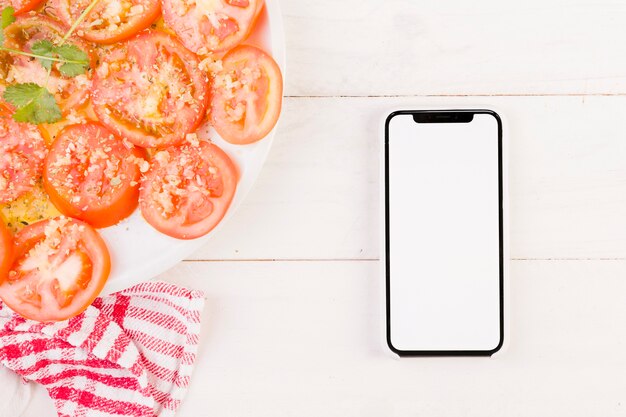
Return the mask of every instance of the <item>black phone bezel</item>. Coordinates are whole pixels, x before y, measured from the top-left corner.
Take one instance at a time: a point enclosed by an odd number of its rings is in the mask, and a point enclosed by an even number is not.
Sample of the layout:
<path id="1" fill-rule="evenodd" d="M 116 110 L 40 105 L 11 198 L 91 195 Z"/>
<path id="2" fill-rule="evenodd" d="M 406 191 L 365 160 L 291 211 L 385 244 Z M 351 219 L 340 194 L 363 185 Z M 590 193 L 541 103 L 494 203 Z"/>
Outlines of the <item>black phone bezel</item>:
<path id="1" fill-rule="evenodd" d="M 500 116 L 494 111 L 486 109 L 452 109 L 450 110 L 398 110 L 391 113 L 386 118 L 384 128 L 384 158 L 385 204 L 384 208 L 385 222 L 385 266 L 386 318 L 386 342 L 391 351 L 402 357 L 407 356 L 491 356 L 502 348 L 504 341 L 504 268 L 505 264 L 504 253 L 503 169 L 502 132 L 502 122 Z M 473 115 L 480 114 L 487 114 L 492 116 L 496 119 L 498 127 L 498 172 L 499 194 L 499 300 L 500 339 L 496 347 L 489 350 L 402 350 L 394 347 L 391 338 L 390 293 L 390 241 L 389 226 L 390 222 L 389 215 L 389 123 L 395 117 L 401 115 L 419 115 L 424 115 L 428 117 L 419 122 L 434 123 L 461 123 L 466 122 L 468 113 Z M 443 114 L 447 117 L 436 117 Z"/>

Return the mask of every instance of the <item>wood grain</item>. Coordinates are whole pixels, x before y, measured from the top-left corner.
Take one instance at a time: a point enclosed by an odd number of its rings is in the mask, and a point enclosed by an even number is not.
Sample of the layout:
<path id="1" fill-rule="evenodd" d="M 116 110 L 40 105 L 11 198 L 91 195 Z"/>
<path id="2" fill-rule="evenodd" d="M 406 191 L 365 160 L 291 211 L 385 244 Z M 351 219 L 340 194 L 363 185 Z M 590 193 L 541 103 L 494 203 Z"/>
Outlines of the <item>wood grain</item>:
<path id="1" fill-rule="evenodd" d="M 292 0 L 280 3 L 284 12 L 287 37 L 288 61 L 287 94 L 297 96 L 445 95 L 540 94 L 626 94 L 626 45 L 622 40 L 626 38 L 626 3 L 619 1 L 598 1 L 533 0 L 512 3 L 495 0 L 479 0 L 470 2 L 458 0 L 424 2 L 420 1 L 347 0 L 339 2 L 327 0 Z"/>
<path id="2" fill-rule="evenodd" d="M 191 259 L 200 260 L 235 259 L 377 259 L 379 254 L 379 124 L 381 118 L 389 109 L 468 106 L 493 107 L 506 119 L 510 153 L 511 256 L 518 259 L 587 258 L 624 258 L 626 254 L 626 139 L 621 121 L 626 111 L 626 97 L 575 97 L 479 97 L 363 98 L 293 98 L 286 100 L 284 116 L 267 163 L 256 185 L 232 221 Z"/>
<path id="3" fill-rule="evenodd" d="M 377 262 L 257 263 L 220 264 L 208 266 L 184 265 L 164 278 L 205 289 L 208 299 L 201 353 L 204 359 L 196 370 L 188 400 L 181 410 L 180 417 L 225 416 L 391 416 L 442 415 L 457 416 L 550 415 L 586 416 L 590 415 L 617 416 L 625 414 L 626 395 L 622 388 L 625 383 L 626 318 L 622 295 L 626 289 L 626 262 L 517 261 L 511 267 L 511 289 L 510 346 L 497 359 L 436 359 L 395 360 L 387 355 L 380 336 L 382 326 L 380 278 Z"/>
<path id="4" fill-rule="evenodd" d="M 207 299 L 198 362 L 192 378 L 192 386 L 177 417 L 260 417 L 269 416 L 327 417 L 432 416 L 514 416 L 562 415 L 586 417 L 590 415 L 623 416 L 626 411 L 625 383 L 626 311 L 623 306 L 623 295 L 626 290 L 626 261 L 514 261 L 511 268 L 510 287 L 510 344 L 497 359 L 466 358 L 444 359 L 439 358 L 395 359 L 387 353 L 382 340 L 382 294 L 378 262 L 360 261 L 336 262 L 257 262 L 183 263 L 161 277 L 165 280 L 205 291 Z M 25 416 L 52 415 L 50 401 L 40 388 Z"/>
<path id="5" fill-rule="evenodd" d="M 192 389 L 179 417 L 224 416 L 387 416 L 432 415 L 483 416 L 590 415 L 617 416 L 626 413 L 625 375 L 626 319 L 622 295 L 626 289 L 626 262 L 517 261 L 512 264 L 510 282 L 510 343 L 507 350 L 495 359 L 437 359 L 395 360 L 388 355 L 382 342 L 381 279 L 377 262 L 233 263 L 204 265 L 186 264 L 165 275 L 164 279 L 205 290 L 208 300 L 200 352 L 203 358 L 195 372 Z"/>

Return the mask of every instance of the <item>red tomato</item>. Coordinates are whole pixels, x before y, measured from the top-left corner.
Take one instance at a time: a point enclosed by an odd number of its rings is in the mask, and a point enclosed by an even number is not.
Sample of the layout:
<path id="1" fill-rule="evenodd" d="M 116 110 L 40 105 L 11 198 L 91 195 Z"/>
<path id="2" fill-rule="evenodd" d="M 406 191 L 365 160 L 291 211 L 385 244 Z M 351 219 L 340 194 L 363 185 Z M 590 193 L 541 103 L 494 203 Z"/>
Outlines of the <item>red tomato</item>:
<path id="1" fill-rule="evenodd" d="M 52 202 L 63 214 L 83 220 L 98 228 L 112 226 L 132 214 L 138 204 L 140 173 L 138 162 L 143 161 L 143 153 L 128 142 L 124 142 L 98 123 L 88 123 L 68 126 L 59 133 L 46 158 L 43 177 L 44 187 Z"/>
<path id="2" fill-rule="evenodd" d="M 43 0 L 0 0 L 0 11 L 8 7 L 13 7 L 15 16 L 32 10 L 36 8 Z"/>
<path id="3" fill-rule="evenodd" d="M 18 123 L 12 119 L 11 112 L 4 104 L 0 103 L 0 204 L 11 202 L 34 188 L 42 172 L 44 159 L 47 152 L 46 146 L 40 131 L 36 126 L 25 123 Z"/>
<path id="4" fill-rule="evenodd" d="M 122 137 L 126 138 L 136 145 L 144 147 L 163 147 L 181 143 L 187 134 L 194 131 L 203 119 L 208 101 L 208 80 L 202 71 L 198 69 L 199 62 L 197 57 L 186 49 L 173 37 L 162 32 L 152 31 L 143 33 L 110 51 L 96 71 L 92 96 L 96 113 L 101 122 Z"/>
<path id="5" fill-rule="evenodd" d="M 10 269 L 13 262 L 14 250 L 13 243 L 13 239 L 11 233 L 0 217 L 0 283 L 4 282 Z"/>
<path id="6" fill-rule="evenodd" d="M 8 54 L 7 62 L 2 64 L 7 66 L 6 78 L 0 82 L 9 84 L 33 82 L 40 85 L 48 78 L 47 89 L 52 92 L 64 114 L 86 103 L 92 83 L 90 71 L 75 77 L 65 77 L 58 70 L 58 64 L 53 64 L 49 79 L 47 76 L 47 71 L 38 60 L 25 56 L 14 54 Z M 48 40 L 55 44 L 60 43 L 66 31 L 63 27 L 48 17 L 37 15 L 33 12 L 19 17 L 15 21 L 4 30 L 6 35 L 5 46 L 11 48 L 30 53 L 32 45 L 41 40 Z M 70 38 L 66 43 L 75 45 L 90 55 L 92 69 L 95 64 L 95 56 L 91 47 L 79 39 Z"/>
<path id="7" fill-rule="evenodd" d="M 110 258 L 105 243 L 95 230 L 85 223 L 72 219 L 62 217 L 38 222 L 26 227 L 15 236 L 15 260 L 6 280 L 0 286 L 0 298 L 13 310 L 26 318 L 44 322 L 65 320 L 79 314 L 87 308 L 100 293 L 108 277 L 110 269 Z"/>
<path id="8" fill-rule="evenodd" d="M 250 33 L 259 9 L 257 0 L 161 0 L 164 20 L 168 26 L 174 30 L 186 47 L 194 52 L 201 53 L 205 50 L 215 52 L 223 52 L 242 42 Z"/>
<path id="9" fill-rule="evenodd" d="M 159 0 L 100 0 L 78 27 L 77 34 L 85 39 L 98 43 L 113 43 L 125 39 L 146 28 L 159 16 L 161 8 Z M 92 0 L 53 0 L 52 4 L 56 14 L 68 28 L 75 21 L 90 4 Z"/>
<path id="10" fill-rule="evenodd" d="M 162 233 L 181 239 L 192 239 L 205 235 L 215 227 L 223 217 L 230 204 L 235 192 L 238 179 L 237 170 L 228 156 L 216 145 L 203 141 L 196 144 L 187 144 L 160 151 L 153 156 L 150 169 L 141 184 L 140 207 L 146 221 Z"/>
<path id="11" fill-rule="evenodd" d="M 280 114 L 282 102 L 282 77 L 279 67 L 271 57 L 258 48 L 250 46 L 239 46 L 226 54 L 223 58 L 223 69 L 214 77 L 211 106 L 211 115 L 212 123 L 217 132 L 226 140 L 234 144 L 248 144 L 259 140 L 267 135 L 275 125 Z"/>
<path id="12" fill-rule="evenodd" d="M 255 14 L 255 20 L 258 18 L 262 11 L 265 4 L 265 0 L 259 0 L 257 6 L 257 8 Z"/>

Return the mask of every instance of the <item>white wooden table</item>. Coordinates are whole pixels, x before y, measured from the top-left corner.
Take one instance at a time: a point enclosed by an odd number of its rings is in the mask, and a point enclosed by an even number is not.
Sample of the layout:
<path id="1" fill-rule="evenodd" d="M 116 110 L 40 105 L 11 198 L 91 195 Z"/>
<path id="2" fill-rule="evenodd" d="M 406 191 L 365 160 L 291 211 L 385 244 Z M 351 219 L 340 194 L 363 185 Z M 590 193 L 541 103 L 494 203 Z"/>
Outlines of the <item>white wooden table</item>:
<path id="1" fill-rule="evenodd" d="M 208 300 L 197 367 L 180 417 L 238 417 L 537 416 L 624 416 L 626 408 L 626 2 L 586 0 L 471 1 L 282 0 L 287 40 L 288 68 L 285 107 L 273 150 L 254 190 L 229 224 L 195 255 L 160 278 L 205 291 Z M 508 119 L 510 148 L 511 250 L 509 348 L 497 359 L 456 358 L 393 360 L 383 346 L 379 265 L 378 124 L 382 112 L 391 108 L 459 105 L 494 107 Z M 36 417 L 55 416 L 49 400 L 41 389 L 25 415 Z"/>

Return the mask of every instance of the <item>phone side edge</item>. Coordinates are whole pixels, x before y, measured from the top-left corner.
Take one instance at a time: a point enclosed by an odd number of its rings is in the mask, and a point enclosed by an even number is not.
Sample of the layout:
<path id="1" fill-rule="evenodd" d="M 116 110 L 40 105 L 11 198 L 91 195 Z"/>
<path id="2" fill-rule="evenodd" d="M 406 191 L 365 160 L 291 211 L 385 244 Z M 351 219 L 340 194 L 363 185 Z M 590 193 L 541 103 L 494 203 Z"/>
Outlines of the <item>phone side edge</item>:
<path id="1" fill-rule="evenodd" d="M 404 356 L 403 352 L 394 346 L 391 337 L 391 314 L 390 291 L 390 270 L 389 227 L 389 126 L 392 119 L 398 115 L 406 112 L 406 110 L 395 110 L 386 114 L 382 128 L 382 137 L 381 180 L 381 195 L 383 219 L 381 219 L 382 233 L 381 245 L 382 249 L 381 269 L 384 275 L 384 317 L 385 315 L 384 335 L 387 348 L 394 354 L 400 357 Z"/>

